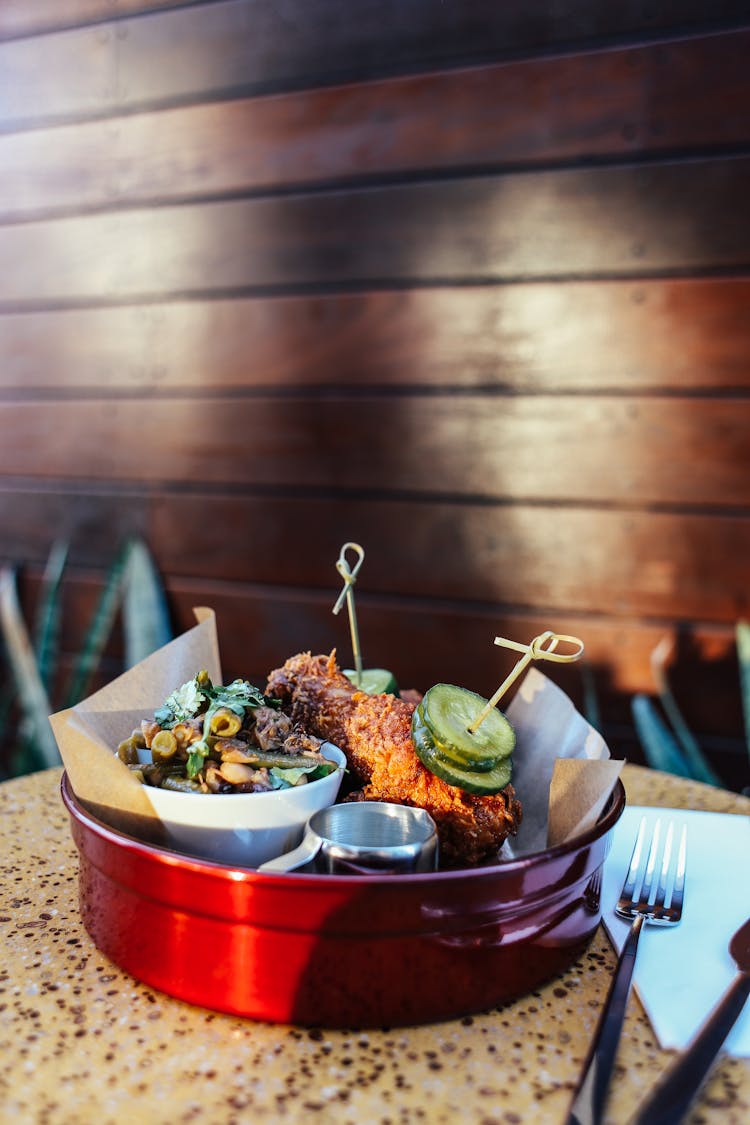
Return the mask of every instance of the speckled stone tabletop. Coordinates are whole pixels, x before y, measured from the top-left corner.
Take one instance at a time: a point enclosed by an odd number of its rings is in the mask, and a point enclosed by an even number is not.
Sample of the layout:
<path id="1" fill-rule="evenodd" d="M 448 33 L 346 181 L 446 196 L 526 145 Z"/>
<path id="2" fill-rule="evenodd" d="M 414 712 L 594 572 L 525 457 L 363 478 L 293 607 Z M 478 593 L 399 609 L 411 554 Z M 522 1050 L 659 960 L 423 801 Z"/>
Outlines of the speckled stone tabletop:
<path id="1" fill-rule="evenodd" d="M 616 960 L 601 926 L 587 951 L 568 971 L 519 1001 L 467 1018 L 428 1026 L 362 1033 L 266 1025 L 189 1006 L 146 987 L 115 967 L 93 944 L 78 918 L 77 855 L 59 794 L 60 770 L 49 770 L 0 785 L 0 827 L 3 861 L 0 912 L 3 957 L 0 967 L 0 1121 L 29 1125 L 110 1125 L 121 1122 L 220 1125 L 248 1122 L 304 1121 L 313 1125 L 427 1125 L 460 1121 L 474 1125 L 518 1125 L 563 1122 Z M 632 995 L 606 1120 L 614 1125 L 628 1121 L 637 1103 L 669 1063 L 672 1054 L 659 1049 L 637 998 Z M 628 765 L 622 776 L 630 803 L 750 814 L 750 801 L 737 795 Z M 745 1125 L 750 1119 L 750 1061 L 722 1056 L 687 1119 L 690 1124 Z"/>

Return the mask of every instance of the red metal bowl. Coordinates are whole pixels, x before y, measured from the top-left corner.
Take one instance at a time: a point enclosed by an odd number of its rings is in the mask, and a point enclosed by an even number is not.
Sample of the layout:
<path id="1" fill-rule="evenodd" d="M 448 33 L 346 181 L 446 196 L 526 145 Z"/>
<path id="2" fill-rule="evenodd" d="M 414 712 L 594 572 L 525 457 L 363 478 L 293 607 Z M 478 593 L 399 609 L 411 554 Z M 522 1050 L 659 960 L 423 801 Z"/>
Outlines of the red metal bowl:
<path id="1" fill-rule="evenodd" d="M 340 1028 L 391 1026 L 432 1022 L 486 1009 L 526 993 L 566 969 L 585 948 L 601 920 L 597 878 L 610 848 L 612 831 L 626 804 L 620 781 L 597 828 L 568 843 L 518 860 L 463 870 L 388 877 L 303 874 L 264 874 L 193 859 L 116 832 L 83 809 L 63 774 L 62 795 L 80 857 L 80 908 L 83 922 L 98 948 L 137 979 L 173 996 L 201 1006 L 265 1021 Z"/>

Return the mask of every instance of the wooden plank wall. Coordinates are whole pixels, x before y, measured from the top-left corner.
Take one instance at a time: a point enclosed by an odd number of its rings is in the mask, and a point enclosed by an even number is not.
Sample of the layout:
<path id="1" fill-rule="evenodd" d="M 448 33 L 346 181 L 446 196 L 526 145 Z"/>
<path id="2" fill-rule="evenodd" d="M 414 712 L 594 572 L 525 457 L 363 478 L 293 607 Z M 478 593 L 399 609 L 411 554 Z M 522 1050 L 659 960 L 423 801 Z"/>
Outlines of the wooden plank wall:
<path id="1" fill-rule="evenodd" d="M 5 0 L 0 7 L 0 553 L 23 568 L 27 602 L 55 537 L 72 541 L 65 642 L 73 650 L 118 543 L 132 531 L 146 535 L 165 578 L 178 630 L 190 626 L 195 603 L 217 608 L 226 674 L 257 678 L 298 649 L 351 651 L 345 619 L 332 617 L 339 546 L 354 539 L 367 549 L 357 597 L 365 661 L 394 668 L 402 684 L 423 687 L 444 678 L 490 693 L 510 666 L 491 640 L 497 632 L 523 640 L 548 627 L 584 638 L 608 740 L 637 761 L 628 708 L 633 692 L 651 689 L 650 652 L 664 635 L 675 641 L 674 690 L 729 785 L 747 783 L 733 627 L 748 610 L 750 539 L 750 105 L 748 4 L 723 0 L 622 1 L 464 0 L 223 0 L 195 4 L 134 0 Z M 577 668 L 556 676 L 578 701 L 582 682 Z"/>

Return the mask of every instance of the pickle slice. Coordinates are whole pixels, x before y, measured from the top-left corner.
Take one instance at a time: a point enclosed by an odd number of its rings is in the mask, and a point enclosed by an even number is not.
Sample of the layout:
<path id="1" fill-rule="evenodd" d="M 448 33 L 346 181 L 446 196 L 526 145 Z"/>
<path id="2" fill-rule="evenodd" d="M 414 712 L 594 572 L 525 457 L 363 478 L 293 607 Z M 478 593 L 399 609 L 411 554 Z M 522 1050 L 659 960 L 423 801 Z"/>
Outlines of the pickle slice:
<path id="1" fill-rule="evenodd" d="M 395 678 L 389 670 L 380 668 L 369 668 L 362 670 L 360 683 L 357 683 L 357 674 L 355 670 L 345 669 L 344 674 L 358 689 L 370 695 L 385 694 L 399 695 L 399 689 Z"/>
<path id="2" fill-rule="evenodd" d="M 488 770 L 480 771 L 460 766 L 442 755 L 422 714 L 421 706 L 417 706 L 412 717 L 412 740 L 418 757 L 425 767 L 448 784 L 475 795 L 488 796 L 499 792 L 510 782 L 512 771 L 512 759 L 508 756 L 501 758 Z"/>
<path id="3" fill-rule="evenodd" d="M 484 757 L 473 757 L 469 760 L 465 754 L 448 744 L 442 743 L 435 738 L 434 733 L 430 731 L 434 742 L 437 755 L 441 759 L 460 768 L 481 773 L 489 771 L 499 762 L 505 759 L 494 756 Z"/>
<path id="4" fill-rule="evenodd" d="M 515 732 L 505 716 L 495 707 L 490 711 L 475 732 L 470 732 L 468 728 L 486 706 L 487 700 L 475 693 L 455 685 L 440 683 L 428 689 L 422 701 L 423 721 L 429 729 L 438 748 L 467 769 L 483 769 L 511 755 L 515 746 Z"/>
<path id="5" fill-rule="evenodd" d="M 426 726 L 432 740 L 435 754 L 438 759 L 445 761 L 447 765 L 451 765 L 464 769 L 475 770 L 479 772 L 485 772 L 491 770 L 500 761 L 494 751 L 484 756 L 478 754 L 468 761 L 465 755 L 455 748 L 437 738 L 434 732 L 426 722 L 422 702 L 416 707 L 419 711 L 419 722 Z"/>

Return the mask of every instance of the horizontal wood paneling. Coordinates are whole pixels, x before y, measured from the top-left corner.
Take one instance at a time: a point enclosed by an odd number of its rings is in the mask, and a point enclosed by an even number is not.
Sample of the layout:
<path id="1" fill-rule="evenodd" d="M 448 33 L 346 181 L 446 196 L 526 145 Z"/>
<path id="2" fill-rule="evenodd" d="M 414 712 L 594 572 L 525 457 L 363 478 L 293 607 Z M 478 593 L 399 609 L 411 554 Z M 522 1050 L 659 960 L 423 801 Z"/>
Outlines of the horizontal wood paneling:
<path id="1" fill-rule="evenodd" d="M 271 387 L 380 386 L 498 387 L 521 392 L 558 391 L 621 392 L 750 389 L 750 281 L 746 278 L 547 283 L 283 297 L 158 303 L 145 305 L 0 314 L 0 387 L 9 392 L 95 390 L 102 393 L 189 389 L 224 390 Z"/>
<path id="2" fill-rule="evenodd" d="M 745 73 L 750 17 L 745 3 L 669 0 L 645 9 L 641 1 L 554 0 L 410 0 L 220 0 L 177 4 L 38 0 L 21 7 L 11 0 L 0 16 L 0 555 L 19 564 L 27 608 L 53 538 L 71 540 L 63 634 L 67 660 L 79 645 L 113 554 L 128 533 L 144 536 L 166 581 L 177 629 L 190 627 L 196 603 L 217 608 L 226 672 L 260 679 L 294 650 L 348 648 L 348 626 L 330 612 L 339 583 L 333 567 L 341 542 L 355 538 L 368 551 L 357 600 L 366 662 L 392 666 L 406 686 L 451 679 L 489 694 L 507 670 L 508 658 L 490 643 L 497 632 L 524 640 L 549 627 L 584 637 L 607 731 L 632 747 L 631 695 L 653 689 L 649 654 L 666 634 L 677 641 L 672 684 L 692 726 L 734 764 L 745 763 L 733 624 L 749 610 L 745 567 L 750 541 L 750 212 L 750 104 Z M 581 701 L 581 668 L 560 669 L 560 683 Z M 114 635 L 105 669 L 122 657 Z"/>
<path id="3" fill-rule="evenodd" d="M 25 36 L 78 25 L 109 20 L 120 17 L 170 8 L 184 6 L 185 0 L 2 0 L 0 7 L 0 39 Z"/>
<path id="4" fill-rule="evenodd" d="M 367 598 L 359 592 L 357 605 L 363 653 L 369 665 L 391 667 L 403 685 L 422 687 L 440 681 L 461 683 L 489 696 L 513 666 L 513 657 L 492 644 L 496 634 L 527 641 L 547 628 L 584 639 L 587 660 L 603 698 L 615 692 L 628 698 L 633 692 L 653 690 L 650 661 L 652 651 L 669 632 L 663 625 L 633 622 L 615 627 L 605 619 L 566 613 L 544 614 L 488 613 L 485 607 L 442 610 L 431 603 L 413 605 L 396 600 Z M 178 623 L 187 629 L 192 619 L 191 607 L 208 597 L 217 614 L 223 664 L 226 674 L 251 664 L 252 678 L 257 679 L 295 652 L 308 649 L 324 652 L 335 646 L 345 664 L 351 664 L 351 650 L 347 622 L 332 615 L 330 595 L 280 594 L 272 588 L 223 590 L 219 587 L 174 580 L 169 585 Z M 684 697 L 679 676 L 673 681 L 687 715 L 697 730 L 732 730 L 741 737 L 742 729 L 738 686 L 730 671 L 736 670 L 733 629 L 698 625 L 684 634 L 673 631 L 683 675 L 692 684 L 702 668 L 707 695 L 701 700 Z M 572 667 L 566 674 L 554 669 L 553 678 L 581 700 L 580 667 Z M 724 678 L 723 688 L 714 670 L 718 665 Z"/>
<path id="5" fill-rule="evenodd" d="M 504 57 L 537 48 L 611 37 L 656 34 L 673 29 L 694 30 L 748 21 L 744 0 L 668 0 L 646 14 L 640 0 L 605 5 L 598 0 L 573 0 L 554 6 L 547 0 L 529 0 L 524 4 L 499 4 L 494 0 L 440 0 L 409 0 L 349 0 L 343 13 L 340 0 L 289 0 L 281 6 L 274 0 L 228 0 L 191 6 L 0 44 L 0 72 L 3 76 L 3 116 L 8 127 L 85 115 L 97 116 L 147 106 L 225 95 L 239 88 L 257 91 L 343 80 L 360 80 L 369 75 L 455 66 L 480 58 Z"/>
<path id="6" fill-rule="evenodd" d="M 511 62 L 506 64 L 310 90 L 283 95 L 206 104 L 0 136 L 0 221 L 52 211 L 186 199 L 201 195 L 255 191 L 371 175 L 539 162 L 748 144 L 750 90 L 746 77 L 750 31 L 636 48 Z M 440 107 L 440 129 L 435 128 L 436 105 Z"/>
<path id="7" fill-rule="evenodd" d="M 213 576 L 288 586 L 337 587 L 331 564 L 338 556 L 342 531 L 367 547 L 367 562 L 359 587 L 384 594 L 394 590 L 394 575 L 398 576 L 397 592 L 408 596 L 502 603 L 516 607 L 555 607 L 584 613 L 592 610 L 622 616 L 717 620 L 732 623 L 750 612 L 746 559 L 750 556 L 750 518 L 570 509 L 516 505 L 505 507 L 406 502 L 265 498 L 243 501 L 185 496 L 164 498 L 156 502 L 149 535 L 167 573 Z M 213 523 L 231 528 L 245 548 L 241 553 L 230 543 L 214 546 L 204 568 L 190 560 L 195 528 Z M 295 552 L 289 530 L 307 525 L 308 550 Z M 727 560 L 718 575 L 713 565 L 716 557 Z"/>
<path id="8" fill-rule="evenodd" d="M 97 301 L 103 293 L 114 299 L 239 289 L 453 280 L 506 280 L 589 275 L 609 276 L 750 266 L 750 157 L 720 160 L 484 177 L 305 195 L 120 212 L 0 228 L 0 259 L 15 265 L 0 275 L 0 303 Z"/>
<path id="9" fill-rule="evenodd" d="M 466 397 L 384 398 L 296 399 L 199 400 L 169 399 L 0 404 L 0 424 L 6 436 L 0 447 L 0 473 L 37 478 L 206 482 L 216 484 L 346 489 L 524 500 L 667 504 L 733 506 L 750 504 L 750 400 L 618 399 L 551 396 L 501 397 L 478 395 Z"/>
<path id="10" fill-rule="evenodd" d="M 320 496 L 145 492 L 86 494 L 0 490 L 3 553 L 8 561 L 44 562 L 53 539 L 70 542 L 69 562 L 74 568 L 110 566 L 119 542 L 131 533 L 145 536 L 162 573 L 179 577 L 327 591 L 333 603 L 340 583 L 334 567 L 342 542 L 351 539 L 365 546 L 366 560 L 357 588 L 363 593 L 476 603 L 582 613 L 590 612 L 659 622 L 703 620 L 732 624 L 750 613 L 746 558 L 750 557 L 750 513 L 744 516 L 557 507 L 551 504 L 479 505 Z M 301 545 L 296 529 L 305 529 Z"/>
<path id="11" fill-rule="evenodd" d="M 66 491 L 64 487 L 51 488 L 32 483 L 28 487 L 10 486 L 4 478 L 0 493 L 0 524 L 2 531 L 0 542 L 0 556 L 3 562 L 18 568 L 21 575 L 27 566 L 40 565 L 46 561 L 53 542 L 62 541 L 69 544 L 68 565 L 75 570 L 82 567 L 103 569 L 110 566 L 118 549 L 132 535 L 149 539 L 152 502 L 147 493 L 92 493 L 90 483 L 81 491 Z"/>
<path id="12" fill-rule="evenodd" d="M 496 634 L 525 641 L 549 628 L 584 640 L 586 664 L 593 672 L 602 700 L 616 694 L 628 700 L 635 692 L 652 692 L 651 654 L 659 643 L 671 638 L 682 668 L 672 681 L 688 716 L 700 728 L 742 734 L 733 627 L 699 622 L 681 629 L 664 622 L 619 622 L 616 627 L 605 616 L 559 612 L 541 614 L 488 604 L 452 603 L 378 596 L 359 589 L 356 605 L 365 664 L 392 668 L 402 687 L 423 688 L 441 680 L 463 684 L 488 695 L 492 693 L 514 664 L 513 655 L 493 644 Z M 216 613 L 224 677 L 241 675 L 261 684 L 269 671 L 297 651 L 328 652 L 336 648 L 343 665 L 351 665 L 351 644 L 347 619 L 331 612 L 338 588 L 334 583 L 327 591 L 248 584 L 230 584 L 175 576 L 168 579 L 167 588 L 177 632 L 194 626 L 193 606 L 210 605 Z M 73 650 L 86 634 L 102 584 L 101 575 L 82 572 L 65 587 L 66 636 Z M 581 703 L 581 663 L 565 668 L 548 666 L 546 671 Z M 692 683 L 699 667 L 703 669 L 707 693 L 695 698 L 682 696 L 684 682 Z M 34 575 L 28 575 L 23 590 L 33 601 Z M 113 634 L 112 655 L 120 652 L 118 631 Z"/>

